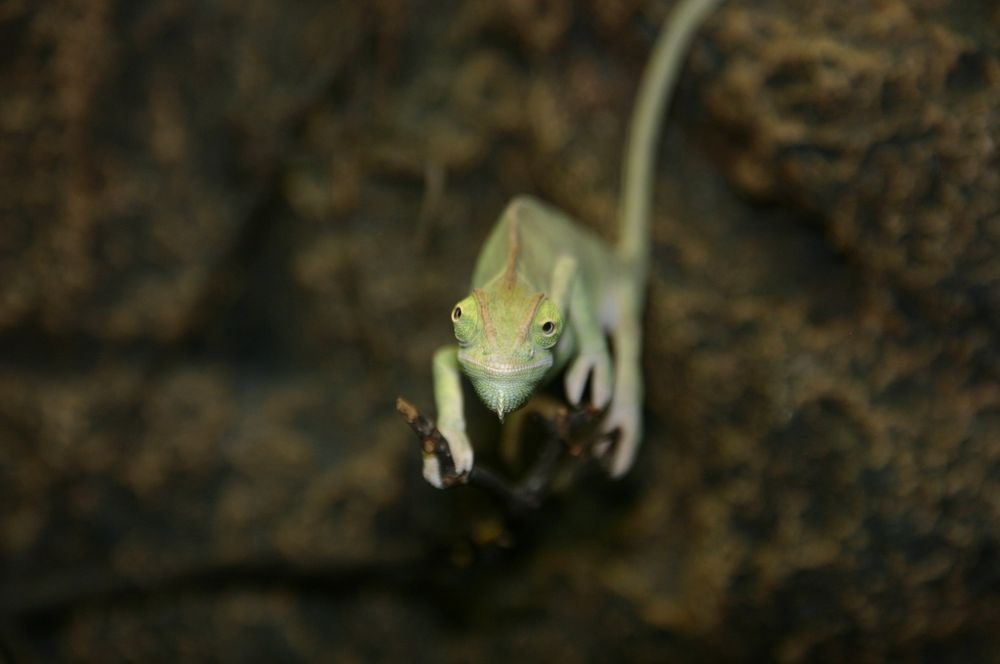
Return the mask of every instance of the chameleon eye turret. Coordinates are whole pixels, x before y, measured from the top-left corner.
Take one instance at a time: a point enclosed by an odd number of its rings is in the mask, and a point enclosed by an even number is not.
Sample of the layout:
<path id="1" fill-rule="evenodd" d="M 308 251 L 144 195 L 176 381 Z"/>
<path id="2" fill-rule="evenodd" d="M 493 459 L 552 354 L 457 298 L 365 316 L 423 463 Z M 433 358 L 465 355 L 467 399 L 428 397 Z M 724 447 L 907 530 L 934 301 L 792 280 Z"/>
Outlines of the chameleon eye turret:
<path id="1" fill-rule="evenodd" d="M 469 297 L 456 304 L 452 310 L 451 315 L 455 336 L 460 346 L 465 346 L 474 342 L 476 337 L 479 334 L 480 328 L 479 318 L 475 298 Z"/>
<path id="2" fill-rule="evenodd" d="M 550 299 L 545 299 L 539 306 L 531 332 L 532 340 L 535 345 L 544 349 L 551 349 L 558 341 L 562 332 L 562 316 L 557 306 Z"/>

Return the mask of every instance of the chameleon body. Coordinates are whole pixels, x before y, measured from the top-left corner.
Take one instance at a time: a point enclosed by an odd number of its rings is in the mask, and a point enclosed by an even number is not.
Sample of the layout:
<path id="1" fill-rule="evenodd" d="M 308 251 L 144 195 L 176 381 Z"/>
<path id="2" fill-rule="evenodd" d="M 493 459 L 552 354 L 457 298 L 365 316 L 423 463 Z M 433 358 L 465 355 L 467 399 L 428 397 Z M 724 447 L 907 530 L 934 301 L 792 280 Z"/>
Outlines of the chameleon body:
<path id="1" fill-rule="evenodd" d="M 437 426 L 449 445 L 457 474 L 471 471 L 475 454 L 466 433 L 461 374 L 467 375 L 483 403 L 501 418 L 524 404 L 541 384 L 565 369 L 564 385 L 569 402 L 579 404 L 589 381 L 591 403 L 607 410 L 601 425 L 604 432 L 618 435 L 608 469 L 613 477 L 623 476 L 633 464 L 642 436 L 641 320 L 650 252 L 649 219 L 655 149 L 666 102 L 677 78 L 688 45 L 696 29 L 720 0 L 680 0 L 657 40 L 639 90 L 625 153 L 622 191 L 619 208 L 621 235 L 617 246 L 611 246 L 555 208 L 526 195 L 510 201 L 482 249 L 474 271 L 471 294 L 456 304 L 451 313 L 457 343 L 437 350 L 433 363 Z M 430 454 L 424 456 L 423 475 L 432 485 L 443 486 L 438 460 Z M 613 358 L 607 343 L 607 334 L 612 338 Z"/>

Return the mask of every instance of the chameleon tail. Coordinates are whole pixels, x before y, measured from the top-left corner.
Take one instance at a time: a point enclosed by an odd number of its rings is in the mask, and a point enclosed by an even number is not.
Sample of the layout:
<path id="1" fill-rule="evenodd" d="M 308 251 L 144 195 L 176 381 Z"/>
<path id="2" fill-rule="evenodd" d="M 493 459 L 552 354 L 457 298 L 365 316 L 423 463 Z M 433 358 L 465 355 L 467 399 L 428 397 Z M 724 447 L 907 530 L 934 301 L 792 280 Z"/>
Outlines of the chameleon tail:
<path id="1" fill-rule="evenodd" d="M 688 46 L 698 28 L 722 0 L 679 0 L 660 32 L 642 78 L 633 112 L 623 162 L 622 190 L 619 203 L 619 221 L 622 230 L 617 250 L 619 256 L 629 265 L 633 265 L 639 282 L 644 282 L 650 257 L 650 212 L 653 187 L 653 169 L 662 116 L 681 69 Z"/>

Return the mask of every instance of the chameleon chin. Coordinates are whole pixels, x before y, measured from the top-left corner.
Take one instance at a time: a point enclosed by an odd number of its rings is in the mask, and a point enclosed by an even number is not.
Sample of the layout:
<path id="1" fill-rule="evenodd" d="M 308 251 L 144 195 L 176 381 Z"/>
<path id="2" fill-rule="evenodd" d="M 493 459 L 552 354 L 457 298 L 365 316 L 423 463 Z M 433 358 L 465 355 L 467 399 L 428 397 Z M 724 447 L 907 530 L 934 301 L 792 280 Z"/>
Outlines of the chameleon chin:
<path id="1" fill-rule="evenodd" d="M 566 368 L 564 384 L 568 401 L 579 405 L 589 381 L 589 399 L 597 408 L 606 408 L 601 431 L 618 434 L 609 469 L 613 478 L 623 476 L 633 464 L 642 436 L 641 320 L 651 243 L 649 224 L 655 151 L 661 120 L 689 43 L 698 27 L 721 0 L 680 0 L 662 29 L 646 67 L 633 112 L 623 163 L 622 191 L 619 200 L 620 237 L 616 247 L 608 244 L 555 208 L 528 196 L 518 196 L 507 205 L 480 253 L 472 279 L 472 292 L 453 307 L 451 314 L 457 344 L 438 349 L 433 364 L 437 427 L 448 443 L 457 473 L 469 473 L 475 457 L 466 430 L 460 374 L 468 376 L 482 402 L 501 418 L 523 405 L 540 385 Z M 439 488 L 443 486 L 437 459 L 429 453 L 424 458 L 423 477 Z M 609 334 L 613 345 L 613 357 L 606 340 Z"/>

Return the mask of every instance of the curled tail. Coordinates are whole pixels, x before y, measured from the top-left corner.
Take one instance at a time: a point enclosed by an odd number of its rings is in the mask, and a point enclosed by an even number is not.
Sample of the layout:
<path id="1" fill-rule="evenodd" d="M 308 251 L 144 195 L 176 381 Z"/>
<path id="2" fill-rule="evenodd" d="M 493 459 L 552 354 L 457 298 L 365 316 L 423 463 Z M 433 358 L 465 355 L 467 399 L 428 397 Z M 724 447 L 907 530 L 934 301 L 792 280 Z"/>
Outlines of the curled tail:
<path id="1" fill-rule="evenodd" d="M 653 189 L 653 169 L 662 116 L 681 69 L 691 39 L 704 20 L 724 0 L 679 0 L 658 36 L 641 81 L 631 120 L 623 161 L 623 172 L 619 205 L 619 219 L 621 234 L 617 250 L 620 257 L 628 264 L 634 266 L 639 279 L 644 280 L 648 267 L 651 243 L 650 236 L 650 212 Z"/>

